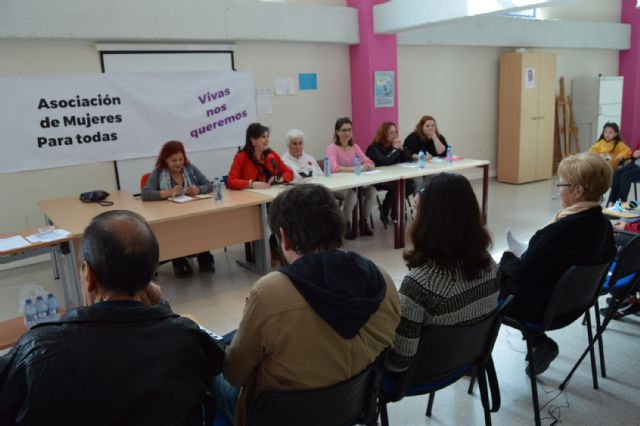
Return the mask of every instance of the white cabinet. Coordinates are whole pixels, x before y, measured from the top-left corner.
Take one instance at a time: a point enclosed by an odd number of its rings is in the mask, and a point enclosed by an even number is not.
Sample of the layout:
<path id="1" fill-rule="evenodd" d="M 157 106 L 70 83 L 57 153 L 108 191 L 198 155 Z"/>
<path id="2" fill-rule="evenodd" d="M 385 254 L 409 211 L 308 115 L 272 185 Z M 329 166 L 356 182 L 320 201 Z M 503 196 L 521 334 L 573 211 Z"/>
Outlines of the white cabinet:
<path id="1" fill-rule="evenodd" d="M 623 77 L 619 76 L 603 77 L 574 78 L 572 82 L 572 95 L 575 123 L 578 128 L 582 151 L 586 151 L 598 139 L 606 122 L 614 122 L 619 125 L 621 120 Z"/>

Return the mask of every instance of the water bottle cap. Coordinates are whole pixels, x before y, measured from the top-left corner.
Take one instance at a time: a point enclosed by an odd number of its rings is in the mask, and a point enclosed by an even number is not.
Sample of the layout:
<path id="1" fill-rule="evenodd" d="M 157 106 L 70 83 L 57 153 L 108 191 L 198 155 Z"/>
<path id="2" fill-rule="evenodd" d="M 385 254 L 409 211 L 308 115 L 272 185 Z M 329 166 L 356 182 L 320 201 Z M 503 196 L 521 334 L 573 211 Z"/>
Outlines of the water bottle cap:
<path id="1" fill-rule="evenodd" d="M 54 294 L 52 293 L 48 293 L 47 297 L 54 297 Z"/>
<path id="2" fill-rule="evenodd" d="M 39 294 L 36 298 L 36 300 L 41 300 L 44 298 L 40 295 Z"/>
<path id="3" fill-rule="evenodd" d="M 32 299 L 29 298 L 25 300 L 25 304 L 32 304 Z"/>

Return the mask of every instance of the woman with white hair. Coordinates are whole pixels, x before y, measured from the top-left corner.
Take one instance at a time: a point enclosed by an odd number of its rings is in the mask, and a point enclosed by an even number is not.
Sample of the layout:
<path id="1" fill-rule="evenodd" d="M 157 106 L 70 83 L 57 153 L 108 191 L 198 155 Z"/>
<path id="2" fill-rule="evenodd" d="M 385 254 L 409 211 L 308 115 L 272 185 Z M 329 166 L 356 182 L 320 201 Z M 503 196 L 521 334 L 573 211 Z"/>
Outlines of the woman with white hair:
<path id="1" fill-rule="evenodd" d="M 302 182 L 304 178 L 315 176 L 321 176 L 323 173 L 316 160 L 310 155 L 304 152 L 304 134 L 301 130 L 295 129 L 291 129 L 286 136 L 287 152 L 282 155 L 282 159 L 287 166 L 294 171 L 294 183 L 298 183 Z"/>

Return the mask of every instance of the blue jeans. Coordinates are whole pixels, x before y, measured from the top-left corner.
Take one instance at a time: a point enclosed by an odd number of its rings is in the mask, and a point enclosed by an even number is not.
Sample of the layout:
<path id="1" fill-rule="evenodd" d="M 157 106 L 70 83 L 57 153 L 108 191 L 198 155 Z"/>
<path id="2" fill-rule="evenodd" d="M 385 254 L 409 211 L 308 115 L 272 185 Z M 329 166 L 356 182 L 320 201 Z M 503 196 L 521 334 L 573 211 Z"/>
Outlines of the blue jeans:
<path id="1" fill-rule="evenodd" d="M 613 176 L 611 189 L 607 204 L 614 203 L 619 199 L 624 202 L 626 201 L 631 188 L 631 184 L 636 181 L 640 180 L 640 167 L 636 166 L 634 162 L 632 162 L 618 169 Z"/>
<path id="2" fill-rule="evenodd" d="M 223 374 L 219 374 L 213 378 L 213 392 L 216 404 L 216 411 L 225 418 L 229 424 L 233 424 L 234 415 L 235 409 L 240 391 L 240 388 L 232 385 L 224 378 Z"/>

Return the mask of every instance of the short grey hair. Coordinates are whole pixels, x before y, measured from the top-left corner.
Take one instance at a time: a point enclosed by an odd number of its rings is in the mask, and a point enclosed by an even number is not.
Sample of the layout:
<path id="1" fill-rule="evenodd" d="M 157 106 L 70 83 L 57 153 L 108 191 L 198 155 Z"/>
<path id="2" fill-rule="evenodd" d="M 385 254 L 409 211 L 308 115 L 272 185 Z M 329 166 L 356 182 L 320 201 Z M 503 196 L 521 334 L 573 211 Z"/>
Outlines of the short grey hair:
<path id="1" fill-rule="evenodd" d="M 299 137 L 303 139 L 304 142 L 304 134 L 301 130 L 297 129 L 292 129 L 287 132 L 286 137 L 286 143 L 288 147 L 291 143 L 291 139 Z"/>

